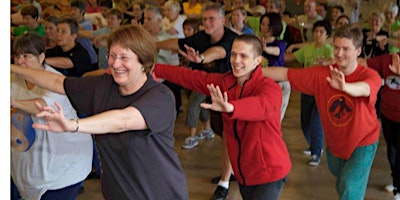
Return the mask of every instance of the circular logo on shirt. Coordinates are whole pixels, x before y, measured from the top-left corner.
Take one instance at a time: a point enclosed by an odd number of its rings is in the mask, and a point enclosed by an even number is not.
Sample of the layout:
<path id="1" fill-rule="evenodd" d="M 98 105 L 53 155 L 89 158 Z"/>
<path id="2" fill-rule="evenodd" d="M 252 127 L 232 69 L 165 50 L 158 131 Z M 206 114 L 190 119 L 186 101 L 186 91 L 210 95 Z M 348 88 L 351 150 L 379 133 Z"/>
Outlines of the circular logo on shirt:
<path id="1" fill-rule="evenodd" d="M 354 107 L 353 103 L 347 96 L 339 95 L 335 95 L 330 98 L 328 102 L 328 108 L 327 106 L 328 111 L 328 115 L 331 122 L 336 126 L 341 127 L 345 126 L 351 121 L 354 116 Z"/>
<path id="2" fill-rule="evenodd" d="M 33 123 L 31 116 L 27 113 L 19 110 L 15 110 L 11 112 L 11 147 L 15 150 L 21 152 L 28 151 L 31 147 L 35 141 L 36 135 L 35 129 L 31 128 Z"/>
<path id="3" fill-rule="evenodd" d="M 399 76 L 391 75 L 392 76 L 388 76 L 385 80 L 386 85 L 391 89 L 394 90 L 400 90 L 400 78 Z"/>

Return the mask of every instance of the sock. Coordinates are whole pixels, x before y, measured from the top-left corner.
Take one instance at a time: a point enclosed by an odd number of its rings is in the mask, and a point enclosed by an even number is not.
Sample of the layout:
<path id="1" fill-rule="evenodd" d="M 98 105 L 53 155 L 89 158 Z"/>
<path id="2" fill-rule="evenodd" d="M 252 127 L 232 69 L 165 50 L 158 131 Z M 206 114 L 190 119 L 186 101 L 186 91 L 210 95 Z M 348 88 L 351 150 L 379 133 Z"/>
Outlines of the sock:
<path id="1" fill-rule="evenodd" d="M 229 189 L 229 181 L 221 181 L 221 179 L 218 183 L 218 186 L 221 186 L 225 188 L 225 189 Z"/>

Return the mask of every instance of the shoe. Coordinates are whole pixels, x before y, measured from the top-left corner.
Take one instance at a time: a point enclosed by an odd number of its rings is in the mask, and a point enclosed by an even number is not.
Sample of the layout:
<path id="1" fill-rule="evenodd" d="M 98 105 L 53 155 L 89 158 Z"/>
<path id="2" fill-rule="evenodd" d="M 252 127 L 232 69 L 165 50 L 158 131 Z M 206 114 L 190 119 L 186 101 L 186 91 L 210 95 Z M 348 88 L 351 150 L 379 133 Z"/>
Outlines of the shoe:
<path id="1" fill-rule="evenodd" d="M 207 139 L 213 139 L 215 136 L 214 132 L 210 129 L 203 129 L 197 136 L 196 134 L 196 139 L 200 140 Z"/>
<path id="2" fill-rule="evenodd" d="M 221 186 L 217 186 L 217 187 L 213 195 L 210 199 L 211 200 L 225 200 L 228 194 L 229 190 L 230 189 L 227 189 Z"/>
<path id="3" fill-rule="evenodd" d="M 308 161 L 308 164 L 312 166 L 318 166 L 320 162 L 320 157 L 316 155 L 312 155 L 311 159 Z"/>
<path id="4" fill-rule="evenodd" d="M 307 155 L 311 156 L 311 149 L 307 148 L 309 149 L 303 150 L 303 154 L 306 155 Z"/>
<path id="5" fill-rule="evenodd" d="M 400 200 L 400 194 L 396 194 L 394 197 L 394 200 Z"/>
<path id="6" fill-rule="evenodd" d="M 188 150 L 193 148 L 197 146 L 198 146 L 199 143 L 198 142 L 197 138 L 192 136 L 188 137 L 185 140 L 185 142 L 183 146 L 182 144 L 182 149 L 184 149 Z"/>
<path id="7" fill-rule="evenodd" d="M 221 176 L 217 176 L 219 177 L 215 177 L 211 179 L 211 182 L 214 184 L 218 184 L 218 183 L 221 178 Z M 231 174 L 229 182 L 230 181 L 236 181 L 236 179 L 233 174 Z"/>
<path id="8" fill-rule="evenodd" d="M 384 190 L 387 192 L 388 192 L 392 193 L 395 188 L 393 185 L 393 183 L 390 184 L 385 186 Z"/>

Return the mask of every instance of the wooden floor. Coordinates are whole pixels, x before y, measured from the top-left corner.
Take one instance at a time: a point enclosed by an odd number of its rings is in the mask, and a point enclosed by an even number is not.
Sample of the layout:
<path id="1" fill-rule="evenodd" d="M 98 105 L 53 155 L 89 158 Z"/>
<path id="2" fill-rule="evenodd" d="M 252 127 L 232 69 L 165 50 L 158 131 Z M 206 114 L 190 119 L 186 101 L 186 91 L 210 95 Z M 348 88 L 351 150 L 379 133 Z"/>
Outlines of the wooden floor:
<path id="1" fill-rule="evenodd" d="M 288 148 L 293 165 L 292 169 L 288 177 L 288 181 L 281 194 L 280 200 L 334 200 L 338 199 L 334 186 L 334 178 L 327 169 L 326 158 L 323 154 L 320 166 L 314 167 L 307 165 L 309 157 L 302 154 L 302 150 L 306 148 L 306 143 L 300 128 L 300 118 L 299 93 L 292 92 L 290 101 L 285 118 L 282 123 L 283 136 Z M 176 140 L 175 147 L 184 169 L 186 173 L 189 189 L 189 198 L 195 200 L 208 200 L 214 191 L 216 186 L 210 182 L 210 179 L 220 174 L 221 138 L 217 136 L 212 140 L 201 141 L 198 147 L 190 150 L 182 150 L 181 146 L 188 135 L 187 130 L 184 125 L 185 109 L 178 117 L 175 128 L 175 132 Z M 393 194 L 383 191 L 383 187 L 387 184 L 391 182 L 389 167 L 385 151 L 386 145 L 381 135 L 378 149 L 371 172 L 365 200 L 389 200 L 393 199 Z M 76 198 L 79 200 L 102 200 L 103 198 L 101 194 L 99 180 L 86 180 L 84 186 L 85 192 Z M 238 200 L 242 199 L 236 182 L 231 182 L 229 191 L 228 200 Z M 184 104 L 188 101 L 183 98 Z"/>

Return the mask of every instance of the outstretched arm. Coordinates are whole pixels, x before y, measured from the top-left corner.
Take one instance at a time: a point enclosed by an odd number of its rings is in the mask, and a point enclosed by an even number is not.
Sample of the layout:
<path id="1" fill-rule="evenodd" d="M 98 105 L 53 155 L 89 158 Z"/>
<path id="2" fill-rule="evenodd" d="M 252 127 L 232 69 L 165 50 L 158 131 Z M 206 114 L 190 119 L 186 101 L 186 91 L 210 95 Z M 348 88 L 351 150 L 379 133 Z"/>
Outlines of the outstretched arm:
<path id="1" fill-rule="evenodd" d="M 173 50 L 177 51 L 179 50 L 178 39 L 179 38 L 172 38 L 170 39 L 165 40 L 157 42 L 156 41 L 156 45 L 158 49 Z"/>
<path id="2" fill-rule="evenodd" d="M 31 114 L 35 114 L 39 113 L 39 111 L 35 105 L 35 101 L 36 102 L 44 106 L 47 105 L 43 98 L 39 98 L 27 100 L 16 100 L 12 98 L 11 99 L 11 106 L 12 108 L 16 108 Z"/>
<path id="3" fill-rule="evenodd" d="M 36 124 L 38 123 L 33 124 L 34 129 L 35 128 L 57 132 L 75 132 L 77 131 L 90 134 L 118 133 L 131 130 L 143 130 L 148 128 L 146 123 L 142 115 L 139 110 L 134 107 L 130 106 L 124 109 L 112 110 L 97 114 L 86 118 L 80 119 L 66 119 L 63 113 L 63 109 L 60 104 L 56 103 L 57 110 L 50 106 L 43 106 L 37 102 L 36 105 L 40 112 L 35 116 L 42 117 L 46 120 L 47 124 Z"/>
<path id="4" fill-rule="evenodd" d="M 228 96 L 226 91 L 222 94 L 221 90 L 220 90 L 219 86 L 215 86 L 212 84 L 208 84 L 207 87 L 210 92 L 210 94 L 212 102 L 211 104 L 205 103 L 201 103 L 200 106 L 205 109 L 209 109 L 220 112 L 225 112 L 230 113 L 234 111 L 234 107 L 233 104 L 229 103 L 228 100 Z"/>
<path id="5" fill-rule="evenodd" d="M 269 67 L 265 68 L 262 68 L 263 75 L 272 79 L 276 81 L 287 81 L 288 79 L 287 75 L 288 69 L 285 67 Z"/>
<path id="6" fill-rule="evenodd" d="M 354 97 L 368 97 L 370 94 L 370 89 L 369 85 L 365 82 L 362 81 L 350 83 L 346 83 L 344 73 L 339 70 L 336 68 L 331 67 L 333 66 L 329 66 L 331 75 L 330 77 L 327 77 L 327 80 L 330 84 L 332 88 L 342 91 Z"/>
<path id="7" fill-rule="evenodd" d="M 22 78 L 38 86 L 51 91 L 57 93 L 65 95 L 65 92 L 63 84 L 64 80 L 66 77 L 62 75 L 46 71 L 27 68 L 12 64 L 11 64 L 10 68 L 12 73 L 13 73 Z"/>
<path id="8" fill-rule="evenodd" d="M 184 45 L 186 49 L 186 52 L 179 50 L 179 53 L 191 62 L 198 63 L 205 63 L 203 64 L 209 63 L 215 60 L 221 59 L 226 57 L 226 52 L 224 48 L 220 46 L 217 46 L 211 47 L 201 54 L 204 56 L 204 60 L 202 60 L 202 59 L 199 52 L 194 49 L 194 48 L 187 45 Z"/>

